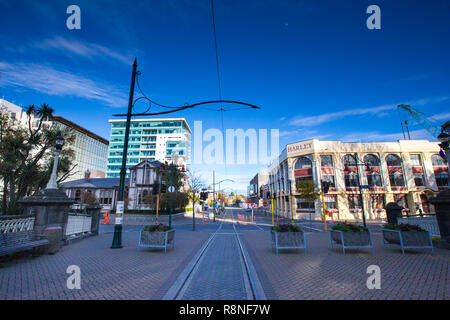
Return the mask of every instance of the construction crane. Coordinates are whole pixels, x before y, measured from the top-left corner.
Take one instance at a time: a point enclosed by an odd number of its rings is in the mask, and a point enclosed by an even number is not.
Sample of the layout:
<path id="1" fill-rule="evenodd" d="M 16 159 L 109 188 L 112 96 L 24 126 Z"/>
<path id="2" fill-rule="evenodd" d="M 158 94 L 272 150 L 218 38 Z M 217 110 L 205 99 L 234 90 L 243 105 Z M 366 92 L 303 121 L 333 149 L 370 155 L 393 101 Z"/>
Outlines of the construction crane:
<path id="1" fill-rule="evenodd" d="M 429 118 L 423 113 L 415 109 L 409 105 L 401 104 L 397 106 L 397 107 L 402 109 L 406 111 L 419 125 L 430 133 L 433 137 L 437 137 L 444 132 L 450 133 L 450 125 L 448 120 L 446 124 L 439 126 L 433 119 Z M 447 162 L 445 151 L 443 151 L 447 149 L 448 145 L 444 145 L 445 143 L 438 144 L 441 148 L 439 155 Z"/>
<path id="2" fill-rule="evenodd" d="M 415 109 L 409 105 L 401 104 L 397 106 L 397 107 L 402 109 L 406 111 L 415 121 L 418 124 L 423 128 L 429 132 L 433 137 L 437 137 L 441 132 L 441 129 L 439 125 L 433 120 L 429 118 L 423 113 Z"/>

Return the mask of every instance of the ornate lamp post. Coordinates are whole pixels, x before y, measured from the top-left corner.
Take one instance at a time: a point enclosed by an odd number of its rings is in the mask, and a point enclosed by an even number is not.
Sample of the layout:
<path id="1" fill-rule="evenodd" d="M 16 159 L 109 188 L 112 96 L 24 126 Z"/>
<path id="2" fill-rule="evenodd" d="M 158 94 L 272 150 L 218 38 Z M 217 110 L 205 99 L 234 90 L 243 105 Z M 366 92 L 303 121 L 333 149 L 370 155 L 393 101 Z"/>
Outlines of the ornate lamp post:
<path id="1" fill-rule="evenodd" d="M 56 142 L 54 147 L 55 155 L 52 172 L 51 175 L 50 179 L 46 187 L 46 189 L 56 189 L 58 188 L 57 183 L 57 171 L 59 155 L 61 151 L 64 144 L 65 140 L 61 135 L 57 135 Z"/>
<path id="2" fill-rule="evenodd" d="M 444 128 L 443 131 L 439 134 L 437 138 L 440 140 L 443 151 L 444 150 L 447 161 L 447 165 L 449 173 L 448 185 L 450 186 L 450 162 L 449 164 L 450 156 L 450 135 L 445 132 L 444 133 Z"/>

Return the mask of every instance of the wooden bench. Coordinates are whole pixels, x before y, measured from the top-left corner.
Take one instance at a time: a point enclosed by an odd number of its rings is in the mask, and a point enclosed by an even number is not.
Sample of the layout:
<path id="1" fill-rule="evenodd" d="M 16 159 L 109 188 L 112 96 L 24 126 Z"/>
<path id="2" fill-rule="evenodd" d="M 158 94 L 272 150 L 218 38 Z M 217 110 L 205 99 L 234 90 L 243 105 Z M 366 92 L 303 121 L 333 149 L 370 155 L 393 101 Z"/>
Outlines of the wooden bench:
<path id="1" fill-rule="evenodd" d="M 50 242 L 42 236 L 36 235 L 33 230 L 24 230 L 26 231 L 8 232 L 4 233 L 0 233 L 0 256 L 7 255 L 22 251 L 26 251 L 37 247 L 45 245 Z"/>

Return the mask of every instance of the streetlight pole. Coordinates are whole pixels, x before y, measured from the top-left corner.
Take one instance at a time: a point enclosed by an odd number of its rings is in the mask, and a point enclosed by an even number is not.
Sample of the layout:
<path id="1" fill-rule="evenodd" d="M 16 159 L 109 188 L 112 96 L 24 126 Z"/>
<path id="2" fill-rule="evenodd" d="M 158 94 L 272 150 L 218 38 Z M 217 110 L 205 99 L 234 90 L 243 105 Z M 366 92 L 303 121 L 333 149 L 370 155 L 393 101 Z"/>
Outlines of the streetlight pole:
<path id="1" fill-rule="evenodd" d="M 170 227 L 172 223 L 172 219 L 173 201 L 172 195 L 173 179 L 173 171 L 174 167 L 173 158 L 172 156 L 172 161 L 171 170 L 170 175 L 171 173 L 170 180 L 170 187 L 168 187 L 172 190 L 168 190 L 169 192 L 170 209 L 169 212 L 169 225 Z"/>
<path id="2" fill-rule="evenodd" d="M 122 164 L 120 174 L 119 191 L 116 209 L 115 225 L 114 230 L 114 235 L 112 244 L 111 248 L 122 248 L 122 222 L 124 207 L 124 195 L 126 172 L 126 168 L 128 145 L 130 127 L 132 111 L 134 91 L 136 74 L 137 66 L 137 59 L 135 58 L 133 65 L 133 69 L 130 88 L 128 108 L 125 132 L 124 145 L 122 160 Z"/>
<path id="3" fill-rule="evenodd" d="M 448 185 L 450 188 L 450 139 L 450 135 L 444 131 L 450 131 L 450 121 L 447 122 L 441 126 L 441 133 L 440 133 L 437 138 L 441 141 L 441 146 L 444 151 L 447 162 L 448 172 Z"/>
<path id="4" fill-rule="evenodd" d="M 366 223 L 365 214 L 365 210 L 363 194 L 360 181 L 359 166 L 360 165 L 359 162 L 357 153 L 355 153 L 355 158 L 357 170 L 357 175 L 359 191 L 360 191 L 360 195 L 362 210 L 363 226 L 366 227 L 367 227 Z"/>
<path id="5" fill-rule="evenodd" d="M 215 172 L 213 169 L 213 220 L 215 223 L 215 201 L 216 203 L 215 198 Z"/>

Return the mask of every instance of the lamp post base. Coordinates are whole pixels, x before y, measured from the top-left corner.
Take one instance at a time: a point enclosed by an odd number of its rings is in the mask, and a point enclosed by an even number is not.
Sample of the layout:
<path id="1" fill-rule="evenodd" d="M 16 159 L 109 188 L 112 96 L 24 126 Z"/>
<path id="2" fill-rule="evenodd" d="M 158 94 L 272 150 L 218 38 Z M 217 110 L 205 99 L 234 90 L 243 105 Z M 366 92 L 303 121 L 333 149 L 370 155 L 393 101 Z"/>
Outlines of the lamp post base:
<path id="1" fill-rule="evenodd" d="M 115 249 L 118 248 L 122 248 L 122 224 L 116 224 L 114 228 L 114 235 L 112 244 L 111 248 Z"/>

